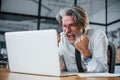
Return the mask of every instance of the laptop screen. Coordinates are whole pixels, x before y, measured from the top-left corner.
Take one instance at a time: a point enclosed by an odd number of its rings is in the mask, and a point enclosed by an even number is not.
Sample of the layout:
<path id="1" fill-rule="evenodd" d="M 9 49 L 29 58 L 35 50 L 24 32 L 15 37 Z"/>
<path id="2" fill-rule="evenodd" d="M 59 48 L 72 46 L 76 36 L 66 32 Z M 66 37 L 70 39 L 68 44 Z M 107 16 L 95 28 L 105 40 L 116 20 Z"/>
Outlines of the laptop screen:
<path id="1" fill-rule="evenodd" d="M 14 72 L 27 73 L 37 74 L 48 75 L 56 75 L 54 76 L 60 75 L 60 69 L 59 58 L 57 44 L 57 32 L 54 30 L 36 30 L 34 31 L 27 31 L 13 32 L 9 32 L 5 33 L 6 44 L 7 48 L 8 56 L 10 71 Z"/>

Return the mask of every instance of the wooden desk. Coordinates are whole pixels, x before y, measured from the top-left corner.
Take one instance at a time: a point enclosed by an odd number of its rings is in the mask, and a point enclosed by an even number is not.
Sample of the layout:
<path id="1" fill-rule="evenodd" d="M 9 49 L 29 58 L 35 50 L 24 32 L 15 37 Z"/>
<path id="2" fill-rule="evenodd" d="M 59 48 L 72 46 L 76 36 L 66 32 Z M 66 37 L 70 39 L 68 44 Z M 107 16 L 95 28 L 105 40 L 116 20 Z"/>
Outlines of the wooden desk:
<path id="1" fill-rule="evenodd" d="M 62 77 L 55 77 L 45 76 L 33 75 L 23 74 L 13 73 L 8 71 L 8 70 L 1 68 L 0 69 L 0 80 L 120 80 L 120 77 L 115 77 L 111 78 L 107 77 L 109 78 L 88 78 L 90 77 L 83 78 L 78 76 L 74 76 Z"/>

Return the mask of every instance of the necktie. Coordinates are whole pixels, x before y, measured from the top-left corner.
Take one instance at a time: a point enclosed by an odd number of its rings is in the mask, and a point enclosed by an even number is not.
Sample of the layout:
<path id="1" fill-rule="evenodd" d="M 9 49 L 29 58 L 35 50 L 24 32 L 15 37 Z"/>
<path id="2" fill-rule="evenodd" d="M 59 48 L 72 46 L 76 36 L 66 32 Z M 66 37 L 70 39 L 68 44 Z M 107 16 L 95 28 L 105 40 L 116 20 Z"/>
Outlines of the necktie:
<path id="1" fill-rule="evenodd" d="M 76 48 L 75 51 L 75 56 L 77 67 L 79 72 L 84 72 L 84 71 L 81 64 L 81 54 Z"/>

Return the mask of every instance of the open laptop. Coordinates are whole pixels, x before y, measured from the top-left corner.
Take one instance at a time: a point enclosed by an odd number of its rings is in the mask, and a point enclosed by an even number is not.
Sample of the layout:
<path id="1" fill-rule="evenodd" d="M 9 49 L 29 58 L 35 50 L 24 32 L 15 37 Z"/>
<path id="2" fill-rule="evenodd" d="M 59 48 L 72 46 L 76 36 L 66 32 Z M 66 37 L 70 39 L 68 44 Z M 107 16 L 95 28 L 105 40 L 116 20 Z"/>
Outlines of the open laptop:
<path id="1" fill-rule="evenodd" d="M 56 30 L 36 30 L 34 31 L 28 31 L 10 32 L 6 32 L 5 35 L 6 44 L 7 48 L 9 64 L 10 71 L 13 72 L 25 73 L 34 74 L 46 75 L 55 76 L 62 76 L 75 75 L 75 73 L 64 73 L 66 74 L 61 73 L 60 68 L 59 57 L 57 43 L 57 34 Z"/>

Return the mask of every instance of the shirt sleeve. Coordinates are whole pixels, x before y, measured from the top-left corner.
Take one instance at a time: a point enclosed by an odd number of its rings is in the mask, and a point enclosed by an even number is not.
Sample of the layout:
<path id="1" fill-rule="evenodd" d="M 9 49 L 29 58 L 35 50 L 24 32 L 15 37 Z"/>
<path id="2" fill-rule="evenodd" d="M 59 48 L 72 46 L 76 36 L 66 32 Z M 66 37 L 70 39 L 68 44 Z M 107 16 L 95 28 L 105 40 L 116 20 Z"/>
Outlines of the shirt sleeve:
<path id="1" fill-rule="evenodd" d="M 64 57 L 59 55 L 60 67 L 61 71 L 65 71 L 65 64 L 63 58 Z"/>
<path id="2" fill-rule="evenodd" d="M 91 45 L 92 49 L 91 51 L 92 55 L 92 58 L 90 62 L 88 62 L 87 67 L 87 71 L 90 72 L 108 72 L 107 58 L 107 54 L 108 42 L 107 38 L 104 32 L 100 32 L 99 34 L 98 32 L 96 33 L 97 35 L 92 36 L 94 37 L 92 41 L 91 40 L 92 47 Z"/>

